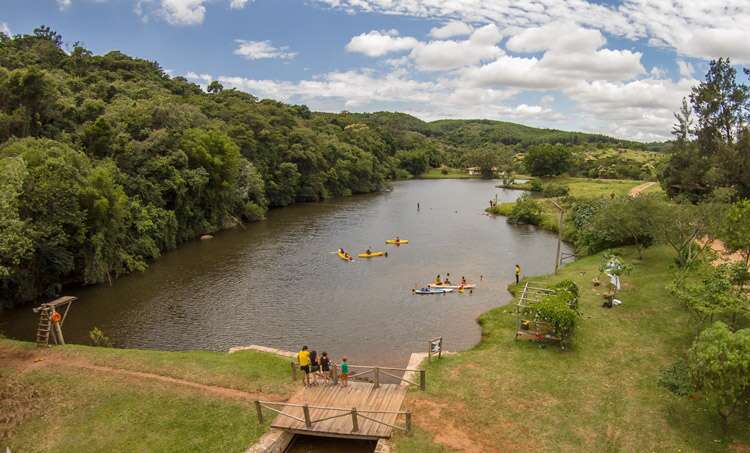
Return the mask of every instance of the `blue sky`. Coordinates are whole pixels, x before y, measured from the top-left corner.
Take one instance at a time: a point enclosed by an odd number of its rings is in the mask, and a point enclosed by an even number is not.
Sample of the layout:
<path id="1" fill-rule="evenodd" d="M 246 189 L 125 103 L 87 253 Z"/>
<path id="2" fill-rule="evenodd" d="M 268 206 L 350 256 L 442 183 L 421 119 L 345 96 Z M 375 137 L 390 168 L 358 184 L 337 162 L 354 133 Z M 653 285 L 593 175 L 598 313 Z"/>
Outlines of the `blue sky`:
<path id="1" fill-rule="evenodd" d="M 653 140 L 668 138 L 673 111 L 705 71 L 709 59 L 729 55 L 736 64 L 750 63 L 750 3 L 746 0 L 699 1 L 633 0 L 597 2 L 582 0 L 534 0 L 523 2 L 508 0 L 186 0 L 2 0 L 0 28 L 14 33 L 30 33 L 34 27 L 45 23 L 61 33 L 66 42 L 80 41 L 97 54 L 117 49 L 131 55 L 158 61 L 165 69 L 204 85 L 212 80 L 264 97 L 309 105 L 312 109 L 330 111 L 404 110 L 426 120 L 442 118 L 486 118 L 512 121 L 538 126 L 599 132 L 626 138 Z"/>

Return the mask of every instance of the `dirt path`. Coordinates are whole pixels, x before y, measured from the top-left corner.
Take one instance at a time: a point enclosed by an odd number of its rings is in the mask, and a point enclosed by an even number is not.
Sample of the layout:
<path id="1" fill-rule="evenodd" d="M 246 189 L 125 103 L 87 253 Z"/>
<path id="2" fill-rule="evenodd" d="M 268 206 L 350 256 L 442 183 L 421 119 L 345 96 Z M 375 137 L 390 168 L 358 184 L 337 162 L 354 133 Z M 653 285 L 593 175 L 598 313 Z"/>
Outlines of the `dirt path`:
<path id="1" fill-rule="evenodd" d="M 642 192 L 655 185 L 657 183 L 655 182 L 647 182 L 632 188 L 629 192 L 629 196 L 631 197 L 635 197 L 639 196 Z"/>
<path id="2" fill-rule="evenodd" d="M 200 383 L 158 374 L 104 366 L 95 365 L 82 358 L 63 358 L 52 356 L 48 351 L 41 350 L 32 352 L 26 351 L 21 354 L 12 354 L 13 358 L 1 353 L 0 358 L 7 359 L 8 364 L 22 373 L 42 367 L 58 366 L 83 369 L 106 374 L 123 376 L 140 380 L 151 380 L 196 389 L 214 395 L 227 398 L 247 400 L 263 399 L 273 401 L 286 401 L 287 398 L 277 395 L 245 391 L 224 387 Z"/>

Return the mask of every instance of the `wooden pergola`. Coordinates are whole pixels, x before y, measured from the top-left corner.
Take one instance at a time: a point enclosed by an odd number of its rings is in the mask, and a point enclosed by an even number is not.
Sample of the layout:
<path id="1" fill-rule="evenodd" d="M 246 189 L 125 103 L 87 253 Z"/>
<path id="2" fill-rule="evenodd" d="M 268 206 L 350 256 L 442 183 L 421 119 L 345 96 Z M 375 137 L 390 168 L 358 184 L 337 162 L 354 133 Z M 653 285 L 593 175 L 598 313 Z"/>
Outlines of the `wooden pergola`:
<path id="1" fill-rule="evenodd" d="M 554 335 L 554 330 L 551 324 L 545 321 L 537 319 L 534 306 L 545 297 L 555 293 L 555 290 L 546 288 L 527 282 L 524 287 L 516 307 L 517 317 L 517 325 L 515 339 L 523 338 L 527 339 L 538 340 L 561 341 L 561 338 Z"/>
<path id="2" fill-rule="evenodd" d="M 33 309 L 34 313 L 39 313 L 40 316 L 38 325 L 36 341 L 38 346 L 49 346 L 50 334 L 55 344 L 65 345 L 62 331 L 62 327 L 68 315 L 71 305 L 78 298 L 70 296 L 64 296 L 49 302 L 41 304 L 39 307 Z"/>

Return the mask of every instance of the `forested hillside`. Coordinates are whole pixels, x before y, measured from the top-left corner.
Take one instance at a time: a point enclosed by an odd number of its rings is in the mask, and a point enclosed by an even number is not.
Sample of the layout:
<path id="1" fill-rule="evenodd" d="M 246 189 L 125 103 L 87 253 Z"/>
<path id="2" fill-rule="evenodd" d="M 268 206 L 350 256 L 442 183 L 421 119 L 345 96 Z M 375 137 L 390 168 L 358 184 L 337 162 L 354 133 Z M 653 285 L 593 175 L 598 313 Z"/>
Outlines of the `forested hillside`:
<path id="1" fill-rule="evenodd" d="M 423 172 L 428 166 L 464 166 L 468 151 L 479 146 L 515 145 L 520 149 L 533 143 L 608 143 L 633 146 L 604 136 L 535 129 L 508 123 L 477 121 L 444 121 L 428 123 L 401 113 L 352 114 L 312 113 L 307 107 L 260 99 L 212 82 L 207 91 L 181 77 L 170 77 L 157 63 L 129 57 L 117 51 L 98 56 L 78 44 L 64 46 L 61 36 L 44 26 L 31 35 L 8 37 L 0 32 L 0 306 L 56 295 L 65 284 L 110 282 L 122 274 L 146 268 L 148 262 L 182 242 L 238 223 L 262 219 L 267 208 L 379 190 L 389 180 Z"/>

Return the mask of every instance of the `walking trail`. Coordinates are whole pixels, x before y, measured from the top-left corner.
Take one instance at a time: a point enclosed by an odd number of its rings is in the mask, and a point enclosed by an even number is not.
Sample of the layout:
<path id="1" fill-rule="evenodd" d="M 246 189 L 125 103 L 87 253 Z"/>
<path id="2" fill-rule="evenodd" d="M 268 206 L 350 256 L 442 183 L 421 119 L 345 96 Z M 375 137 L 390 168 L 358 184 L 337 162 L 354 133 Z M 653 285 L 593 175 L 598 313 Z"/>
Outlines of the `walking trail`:
<path id="1" fill-rule="evenodd" d="M 655 182 L 646 182 L 644 183 L 632 188 L 629 192 L 629 196 L 631 197 L 635 197 L 639 196 L 642 192 L 655 185 L 657 183 Z"/>

